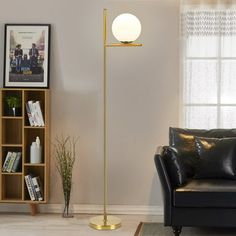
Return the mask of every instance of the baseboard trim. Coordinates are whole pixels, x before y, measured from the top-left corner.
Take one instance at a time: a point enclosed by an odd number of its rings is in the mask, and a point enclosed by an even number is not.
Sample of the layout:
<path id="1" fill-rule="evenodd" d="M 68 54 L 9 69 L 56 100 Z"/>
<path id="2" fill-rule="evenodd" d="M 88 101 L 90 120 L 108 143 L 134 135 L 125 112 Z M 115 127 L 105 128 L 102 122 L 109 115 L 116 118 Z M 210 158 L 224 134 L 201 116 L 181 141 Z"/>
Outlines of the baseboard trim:
<path id="1" fill-rule="evenodd" d="M 107 209 L 109 214 L 113 214 L 142 215 L 156 215 L 163 216 L 163 207 L 159 206 L 147 206 L 127 205 L 109 205 Z M 101 205 L 78 204 L 73 204 L 72 206 L 73 210 L 74 213 L 87 214 L 102 214 L 103 210 L 103 206 Z M 24 212 L 28 212 L 30 211 L 30 207 L 26 204 L 8 204 L 2 203 L 4 204 L 0 204 L 0 212 L 17 212 L 15 213 Z M 41 213 L 62 213 L 63 208 L 63 204 L 42 204 L 38 206 Z"/>

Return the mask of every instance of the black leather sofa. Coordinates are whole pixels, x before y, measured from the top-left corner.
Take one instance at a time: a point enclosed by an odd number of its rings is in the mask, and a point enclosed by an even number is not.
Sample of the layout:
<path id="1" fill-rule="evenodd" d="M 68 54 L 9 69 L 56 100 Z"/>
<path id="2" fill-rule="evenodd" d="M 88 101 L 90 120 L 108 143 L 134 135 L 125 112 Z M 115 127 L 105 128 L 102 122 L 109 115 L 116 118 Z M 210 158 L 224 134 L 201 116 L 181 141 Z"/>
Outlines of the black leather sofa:
<path id="1" fill-rule="evenodd" d="M 163 196 L 164 210 L 164 226 L 172 226 L 174 235 L 176 236 L 180 235 L 183 226 L 196 227 L 236 227 L 236 178 L 230 179 L 220 175 L 215 178 L 195 178 L 193 173 L 191 175 L 185 174 L 186 181 L 181 184 L 175 182 L 177 178 L 181 183 L 183 176 L 179 175 L 181 170 L 177 158 L 187 160 L 187 167 L 183 165 L 185 173 L 187 168 L 199 168 L 199 158 L 196 162 L 190 159 L 196 154 L 196 137 L 205 137 L 207 141 L 211 138 L 220 139 L 228 139 L 233 140 L 236 135 L 236 129 L 196 130 L 192 129 L 169 128 L 169 146 L 161 147 L 155 155 L 155 163 L 161 184 Z M 214 166 L 216 161 L 209 163 L 205 165 L 201 166 L 200 172 L 205 168 L 207 175 L 218 168 L 227 170 L 229 164 L 223 162 L 222 166 Z M 215 155 L 225 153 L 225 149 L 228 145 L 222 145 Z M 169 158 L 166 156 L 174 154 L 168 153 L 168 148 L 173 148 L 176 152 L 176 156 Z M 168 163 L 168 159 L 172 161 L 172 166 Z M 173 173 L 173 168 L 177 168 L 177 172 Z M 236 154 L 234 147 L 231 153 Z"/>

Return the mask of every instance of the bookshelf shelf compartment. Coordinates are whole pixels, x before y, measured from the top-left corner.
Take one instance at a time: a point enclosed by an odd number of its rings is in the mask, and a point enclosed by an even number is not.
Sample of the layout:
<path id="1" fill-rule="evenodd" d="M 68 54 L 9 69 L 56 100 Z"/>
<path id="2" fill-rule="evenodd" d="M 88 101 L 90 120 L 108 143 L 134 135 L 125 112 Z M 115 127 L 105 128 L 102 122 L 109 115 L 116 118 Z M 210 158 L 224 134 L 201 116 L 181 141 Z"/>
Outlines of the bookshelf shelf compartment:
<path id="1" fill-rule="evenodd" d="M 35 176 L 36 176 L 40 178 L 40 182 L 42 183 L 40 183 L 42 190 L 42 192 L 45 193 L 45 188 L 44 190 L 45 183 L 44 185 L 45 179 L 45 170 L 44 166 L 25 166 L 24 171 L 24 176 L 28 175 Z M 24 200 L 29 201 L 30 201 L 30 198 L 26 184 L 24 184 L 25 188 L 24 186 Z M 45 197 L 42 198 L 45 199 Z M 33 202 L 35 202 L 34 200 Z"/>
<path id="2" fill-rule="evenodd" d="M 13 168 L 13 164 L 11 168 L 16 170 L 16 172 L 9 172 L 5 171 L 1 173 L 4 174 L 17 174 L 22 172 L 22 147 L 10 146 L 11 147 L 7 146 L 8 147 L 4 146 L 2 148 L 2 165 L 1 163 L 2 169 L 4 165 L 7 157 L 10 151 L 10 153 L 15 153 L 15 158 L 17 157 L 16 153 L 21 153 L 20 158 L 20 160 L 19 160 L 17 165 Z"/>
<path id="3" fill-rule="evenodd" d="M 24 139 L 25 147 L 26 145 L 25 152 L 25 163 L 30 163 L 30 147 L 33 141 L 34 143 L 35 141 L 37 136 L 39 137 L 41 144 L 44 144 L 45 140 L 45 133 L 44 129 L 26 129 L 24 132 L 25 136 Z M 44 150 L 44 145 L 42 145 L 42 162 L 44 163 Z"/>
<path id="4" fill-rule="evenodd" d="M 20 175 L 2 175 L 2 198 L 3 200 L 12 199 L 18 200 L 22 201 L 22 176 Z"/>
<path id="5" fill-rule="evenodd" d="M 10 89 L 12 90 L 2 90 L 2 102 L 1 100 L 2 108 L 2 116 L 6 116 L 8 117 L 9 113 L 9 109 L 6 101 L 7 99 L 8 98 L 13 96 L 15 97 L 19 97 L 19 98 L 22 102 L 22 91 L 20 90 L 14 90 Z M 19 114 L 20 112 L 19 116 L 9 116 L 10 117 L 13 119 L 16 119 L 21 117 L 22 119 L 22 105 L 20 108 Z"/>
<path id="6" fill-rule="evenodd" d="M 42 115 L 45 120 L 45 93 L 44 91 L 36 90 L 31 90 L 33 91 L 29 91 L 25 92 L 24 100 L 24 104 L 28 103 L 28 101 L 32 101 L 34 102 L 39 101 L 42 114 Z M 27 114 L 25 116 L 25 126 L 30 126 L 30 125 Z M 36 126 L 32 126 L 32 128 L 38 127 Z"/>
<path id="7" fill-rule="evenodd" d="M 2 143 L 5 144 L 22 144 L 22 120 L 16 119 L 2 119 Z"/>
<path id="8" fill-rule="evenodd" d="M 49 144 L 49 131 L 50 127 L 49 116 L 49 89 L 17 88 L 4 88 L 0 89 L 1 93 L 0 99 L 1 101 L 0 116 L 1 120 L 0 125 L 1 134 L 0 139 L 0 164 L 1 168 L 0 173 L 0 203 L 13 203 L 40 204 L 47 203 L 49 195 L 49 159 L 50 155 Z M 38 182 L 41 182 L 41 186 L 43 194 L 43 201 L 31 201 L 25 180 L 25 176 L 30 174 L 35 177 L 39 177 Z M 30 147 L 33 141 L 34 143 L 38 135 L 42 149 L 42 163 L 36 164 L 30 163 Z M 8 113 L 6 98 L 9 96 L 16 96 L 20 97 L 22 103 L 21 106 L 21 111 L 19 112 L 19 116 L 11 116 L 11 113 Z M 40 119 L 42 115 L 45 126 L 30 126 L 28 115 L 26 109 L 26 104 L 29 100 L 36 104 L 31 108 L 35 109 L 37 117 L 35 119 L 37 124 L 43 124 Z M 17 153 L 17 155 L 21 151 L 21 157 L 18 168 L 16 170 L 17 162 L 14 162 L 14 158 L 10 158 L 11 165 L 8 165 L 8 171 L 1 171 L 8 153 Z M 16 172 L 10 172 L 12 164 L 15 164 Z M 40 199 L 39 194 L 36 198 Z"/>

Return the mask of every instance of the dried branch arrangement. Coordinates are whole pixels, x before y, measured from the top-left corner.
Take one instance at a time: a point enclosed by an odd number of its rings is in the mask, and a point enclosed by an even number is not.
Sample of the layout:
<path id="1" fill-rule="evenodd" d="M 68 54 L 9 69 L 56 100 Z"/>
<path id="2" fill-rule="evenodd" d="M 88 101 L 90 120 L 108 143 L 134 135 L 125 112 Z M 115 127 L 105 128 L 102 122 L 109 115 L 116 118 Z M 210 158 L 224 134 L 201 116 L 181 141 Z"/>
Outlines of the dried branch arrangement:
<path id="1" fill-rule="evenodd" d="M 78 138 L 76 138 L 68 136 L 64 137 L 65 136 L 58 137 L 58 135 L 55 139 L 54 150 L 55 150 L 55 154 L 56 166 L 61 178 L 62 185 L 64 197 L 64 202 L 65 204 L 63 212 L 63 217 L 73 217 L 73 216 L 69 214 L 69 209 L 71 193 L 72 185 L 72 177 L 74 164 L 77 157 L 76 154 L 76 144 L 78 140 Z"/>

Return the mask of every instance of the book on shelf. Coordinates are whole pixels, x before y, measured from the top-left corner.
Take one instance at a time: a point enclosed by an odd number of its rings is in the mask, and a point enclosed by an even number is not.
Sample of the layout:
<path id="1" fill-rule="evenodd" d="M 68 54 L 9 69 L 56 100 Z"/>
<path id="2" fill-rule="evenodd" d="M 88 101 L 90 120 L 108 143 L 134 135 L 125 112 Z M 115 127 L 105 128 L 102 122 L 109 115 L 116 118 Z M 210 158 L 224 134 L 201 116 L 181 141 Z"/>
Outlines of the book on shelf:
<path id="1" fill-rule="evenodd" d="M 32 177 L 34 176 L 30 174 L 25 176 L 25 180 L 29 195 L 31 200 L 34 201 L 43 201 L 43 194 L 41 182 L 39 177 Z"/>
<path id="2" fill-rule="evenodd" d="M 28 191 L 29 195 L 31 200 L 34 201 L 36 200 L 36 197 L 34 193 L 33 188 L 31 181 L 32 178 L 31 175 L 26 175 L 25 177 L 25 181 Z"/>
<path id="3" fill-rule="evenodd" d="M 42 112 L 40 104 L 40 102 L 38 101 L 35 102 L 36 109 L 36 113 L 40 122 L 41 126 L 44 126 L 45 125 Z"/>
<path id="4" fill-rule="evenodd" d="M 30 125 L 31 126 L 43 126 L 45 125 L 43 115 L 41 108 L 40 103 L 39 101 L 33 101 L 31 100 L 26 103 L 26 109 Z"/>
<path id="5" fill-rule="evenodd" d="M 3 173 L 4 172 L 6 171 L 9 164 L 11 158 L 12 152 L 8 151 L 8 152 L 5 159 L 2 169 Z"/>
<path id="6" fill-rule="evenodd" d="M 17 172 L 18 171 L 20 166 L 22 153 L 21 152 L 17 152 L 17 155 L 11 170 L 11 172 Z"/>
<path id="7" fill-rule="evenodd" d="M 30 126 L 34 126 L 34 120 L 32 114 L 30 110 L 29 105 L 30 104 L 26 103 L 26 110 L 28 117 L 28 121 L 29 119 Z"/>
<path id="8" fill-rule="evenodd" d="M 12 155 L 11 155 L 9 163 L 7 167 L 6 172 L 11 172 L 13 166 L 17 156 L 17 153 L 16 152 L 12 152 Z"/>
<path id="9" fill-rule="evenodd" d="M 21 154 L 22 156 L 21 152 L 11 152 L 9 151 L 6 156 L 2 169 L 3 172 L 17 172 L 20 166 L 21 160 Z"/>
<path id="10" fill-rule="evenodd" d="M 32 180 L 33 185 L 35 189 L 36 195 L 38 201 L 43 201 L 43 194 L 41 182 L 39 177 L 33 177 Z"/>

